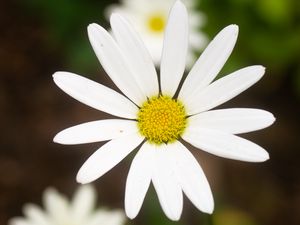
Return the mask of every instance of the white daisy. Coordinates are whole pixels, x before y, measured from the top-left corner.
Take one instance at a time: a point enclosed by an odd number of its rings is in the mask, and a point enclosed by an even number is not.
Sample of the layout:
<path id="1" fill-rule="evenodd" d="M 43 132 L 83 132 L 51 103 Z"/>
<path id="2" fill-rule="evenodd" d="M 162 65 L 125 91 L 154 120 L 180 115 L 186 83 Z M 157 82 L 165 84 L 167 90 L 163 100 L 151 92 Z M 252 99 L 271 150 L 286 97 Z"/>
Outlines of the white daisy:
<path id="1" fill-rule="evenodd" d="M 20 217 L 12 218 L 8 224 L 11 225 L 102 225 L 121 225 L 125 224 L 125 214 L 120 210 L 95 209 L 96 197 L 96 192 L 92 185 L 82 185 L 76 192 L 71 202 L 68 201 L 66 197 L 58 192 L 54 188 L 49 188 L 44 192 L 43 199 L 45 210 L 34 204 L 28 204 L 24 206 L 23 211 L 26 218 Z"/>
<path id="2" fill-rule="evenodd" d="M 241 69 L 216 81 L 212 82 L 228 58 L 236 42 L 238 31 L 237 25 L 231 25 L 223 29 L 211 42 L 190 71 L 179 92 L 178 97 L 174 97 L 183 75 L 188 45 L 188 24 L 186 7 L 178 0 L 171 11 L 167 25 L 160 69 L 160 83 L 150 56 L 140 39 L 126 20 L 117 14 L 113 14 L 110 21 L 115 39 L 98 24 L 89 24 L 88 33 L 91 44 L 104 69 L 116 85 L 128 98 L 107 87 L 78 75 L 66 72 L 58 72 L 54 74 L 54 82 L 69 95 L 87 105 L 123 119 L 111 119 L 89 122 L 66 129 L 56 135 L 53 142 L 64 144 L 78 144 L 105 141 L 109 141 L 98 149 L 83 165 L 76 176 L 79 183 L 88 183 L 96 180 L 111 169 L 136 148 L 140 148 L 131 165 L 126 184 L 125 199 L 125 209 L 128 217 L 133 218 L 138 214 L 151 181 L 156 191 L 163 210 L 170 219 L 179 220 L 183 206 L 183 192 L 198 209 L 207 213 L 212 213 L 214 206 L 212 194 L 207 180 L 199 164 L 190 152 L 182 143 L 182 139 L 198 148 L 221 157 L 252 162 L 262 162 L 269 158 L 268 153 L 258 145 L 235 135 L 264 128 L 275 122 L 272 114 L 263 110 L 239 108 L 212 110 L 211 109 L 231 99 L 255 83 L 263 76 L 265 69 L 261 66 L 252 66 Z"/>
<path id="3" fill-rule="evenodd" d="M 112 12 L 117 12 L 129 20 L 133 25 L 141 36 L 155 64 L 159 65 L 161 58 L 164 32 L 170 10 L 175 1 L 175 0 L 126 0 L 121 0 L 121 4 L 116 4 L 109 6 L 106 10 L 108 17 L 110 16 Z M 203 49 L 207 42 L 207 36 L 199 30 L 205 24 L 205 16 L 200 12 L 196 10 L 195 1 L 193 0 L 183 0 L 189 11 L 189 47 L 191 51 L 188 52 L 186 65 L 189 69 L 196 60 L 194 52 Z"/>

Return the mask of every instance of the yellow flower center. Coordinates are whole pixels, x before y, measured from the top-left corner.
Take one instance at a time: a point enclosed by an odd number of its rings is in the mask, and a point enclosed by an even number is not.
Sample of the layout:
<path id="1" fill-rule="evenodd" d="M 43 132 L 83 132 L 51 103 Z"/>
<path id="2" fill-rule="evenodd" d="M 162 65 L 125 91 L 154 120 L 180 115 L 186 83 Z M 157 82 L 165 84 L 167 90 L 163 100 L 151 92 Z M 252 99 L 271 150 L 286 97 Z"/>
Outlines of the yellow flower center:
<path id="1" fill-rule="evenodd" d="M 150 143 L 160 144 L 165 143 L 170 143 L 178 139 L 179 137 L 184 131 L 187 125 L 187 116 L 183 104 L 177 100 L 171 98 L 167 96 L 161 96 L 157 97 L 154 97 L 145 102 L 141 107 L 138 113 L 137 121 L 138 127 L 141 134 L 147 138 Z"/>
<path id="2" fill-rule="evenodd" d="M 148 22 L 148 28 L 153 32 L 160 33 L 158 32 L 163 32 L 164 29 L 166 24 L 166 19 L 163 15 L 159 14 L 153 14 L 155 15 L 151 15 L 148 19 L 147 24 Z"/>

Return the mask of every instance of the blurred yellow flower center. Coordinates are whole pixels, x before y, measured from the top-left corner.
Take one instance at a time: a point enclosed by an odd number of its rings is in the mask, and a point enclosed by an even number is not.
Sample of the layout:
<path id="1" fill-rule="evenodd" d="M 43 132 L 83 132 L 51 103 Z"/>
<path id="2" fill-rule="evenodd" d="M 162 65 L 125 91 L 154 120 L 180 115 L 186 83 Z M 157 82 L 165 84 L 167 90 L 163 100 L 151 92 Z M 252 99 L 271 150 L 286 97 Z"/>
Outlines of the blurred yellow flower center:
<path id="1" fill-rule="evenodd" d="M 163 32 L 163 31 L 165 27 L 166 22 L 166 18 L 162 15 L 158 14 L 154 14 L 149 17 L 147 22 L 148 24 L 149 29 L 153 32 L 158 32 L 156 33 L 162 32 Z"/>
<path id="2" fill-rule="evenodd" d="M 183 104 L 177 100 L 171 98 L 167 96 L 161 96 L 157 97 L 154 97 L 150 99 L 142 105 L 138 113 L 137 122 L 138 120 L 138 127 L 141 134 L 147 138 L 150 143 L 160 144 L 165 143 L 169 143 L 175 141 L 184 131 L 187 124 L 187 116 Z"/>

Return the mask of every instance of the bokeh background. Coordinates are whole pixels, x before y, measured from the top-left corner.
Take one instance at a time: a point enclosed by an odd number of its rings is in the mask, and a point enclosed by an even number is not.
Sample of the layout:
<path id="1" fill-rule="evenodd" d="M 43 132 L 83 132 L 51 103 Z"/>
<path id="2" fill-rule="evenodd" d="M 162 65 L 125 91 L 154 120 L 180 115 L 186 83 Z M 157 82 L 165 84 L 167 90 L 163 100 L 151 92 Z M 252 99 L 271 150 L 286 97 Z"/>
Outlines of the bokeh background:
<path id="1" fill-rule="evenodd" d="M 54 85 L 51 75 L 58 70 L 72 71 L 90 78 L 110 87 L 115 87 L 104 72 L 96 58 L 88 41 L 86 28 L 89 23 L 95 22 L 110 27 L 104 16 L 104 8 L 116 1 L 101 0 L 1 0 L 0 5 L 0 120 L 1 127 L 0 142 L 0 224 L 6 224 L 9 218 L 22 215 L 22 205 L 28 202 L 40 204 L 43 190 L 49 186 L 55 187 L 70 197 L 77 186 L 75 179 L 77 171 L 90 154 L 96 150 L 103 143 L 73 146 L 64 146 L 52 143 L 52 139 L 57 132 L 65 128 L 82 122 L 109 117 L 108 115 L 85 106 L 65 94 Z M 240 26 L 239 40 L 221 75 L 249 65 L 262 64 L 267 68 L 266 74 L 261 82 L 221 107 L 246 107 L 261 108 L 272 112 L 278 120 L 274 125 L 264 130 L 244 135 L 267 149 L 271 157 L 269 161 L 257 164 L 245 163 L 218 158 L 195 149 L 191 150 L 203 167 L 213 190 L 216 208 L 213 216 L 205 215 L 197 210 L 186 200 L 182 219 L 177 223 L 167 220 L 163 214 L 152 186 L 139 216 L 127 224 L 160 225 L 182 224 L 187 225 L 278 225 L 284 224 L 295 225 L 300 224 L 300 143 L 299 139 L 300 109 L 300 0 L 200 0 L 196 5 L 206 16 L 206 23 L 202 30 L 211 39 L 220 29 L 229 24 L 234 23 Z M 111 208 L 123 208 L 125 182 L 132 155 L 94 183 L 98 190 L 99 204 Z"/>

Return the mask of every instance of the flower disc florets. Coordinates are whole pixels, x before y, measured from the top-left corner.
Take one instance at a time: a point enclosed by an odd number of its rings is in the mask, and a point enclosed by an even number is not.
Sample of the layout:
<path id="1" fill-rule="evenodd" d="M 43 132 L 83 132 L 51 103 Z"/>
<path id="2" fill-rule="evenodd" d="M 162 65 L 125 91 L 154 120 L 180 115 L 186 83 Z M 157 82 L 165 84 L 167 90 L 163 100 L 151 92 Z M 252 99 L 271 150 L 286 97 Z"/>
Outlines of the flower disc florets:
<path id="1" fill-rule="evenodd" d="M 149 142 L 157 144 L 167 143 L 175 141 L 183 132 L 187 124 L 187 116 L 183 104 L 177 100 L 171 98 L 167 96 L 158 96 L 150 99 L 141 106 L 137 119 L 138 123 L 138 127 L 141 134 L 147 138 Z"/>
<path id="2" fill-rule="evenodd" d="M 151 15 L 148 20 L 148 25 L 149 29 L 153 32 L 157 32 L 158 33 L 163 32 L 164 29 L 166 24 L 165 25 L 166 21 L 166 18 L 165 20 L 164 15 L 156 14 L 157 15 L 153 14 L 155 15 Z"/>

